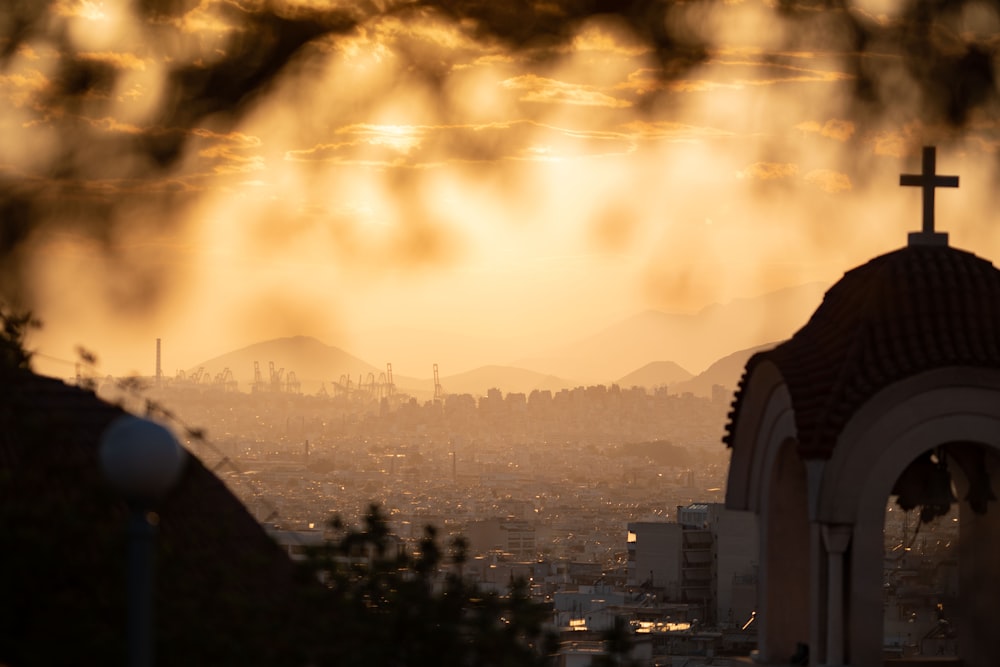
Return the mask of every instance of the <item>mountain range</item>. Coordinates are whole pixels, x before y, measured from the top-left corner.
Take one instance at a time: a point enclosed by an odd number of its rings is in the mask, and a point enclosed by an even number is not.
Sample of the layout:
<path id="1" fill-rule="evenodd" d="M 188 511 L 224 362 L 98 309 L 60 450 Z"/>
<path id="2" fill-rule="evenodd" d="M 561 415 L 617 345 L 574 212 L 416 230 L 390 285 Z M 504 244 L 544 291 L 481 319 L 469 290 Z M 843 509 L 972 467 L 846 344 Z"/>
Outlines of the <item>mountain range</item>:
<path id="1" fill-rule="evenodd" d="M 726 355 L 766 343 L 785 339 L 806 322 L 820 302 L 826 287 L 823 283 L 811 283 L 769 293 L 758 297 L 735 300 L 726 304 L 714 304 L 695 313 L 685 314 L 646 311 L 612 325 L 597 334 L 566 344 L 537 356 L 515 360 L 511 365 L 557 376 L 572 377 L 590 383 L 614 381 L 654 361 L 669 360 L 694 373 L 698 373 Z"/>
<path id="2" fill-rule="evenodd" d="M 692 314 L 676 314 L 648 311 L 616 323 L 595 335 L 571 342 L 557 350 L 502 365 L 484 365 L 462 373 L 443 376 L 439 379 L 444 392 L 481 395 L 494 386 L 505 393 L 547 389 L 555 391 L 582 385 L 616 383 L 621 386 L 670 387 L 672 392 L 689 392 L 707 397 L 715 384 L 734 388 L 750 355 L 788 337 L 806 321 L 821 299 L 822 285 L 812 284 L 714 306 Z M 305 393 L 315 393 L 323 384 L 328 390 L 348 376 L 355 385 L 381 380 L 388 370 L 311 337 L 299 336 L 260 342 L 205 361 L 195 367 L 214 377 L 228 367 L 244 392 L 250 390 L 256 361 L 264 381 L 268 382 L 271 367 L 295 373 Z M 397 376 L 392 378 L 398 389 L 421 399 L 434 394 L 434 379 Z M 697 375 L 686 369 L 706 367 Z"/>
<path id="3" fill-rule="evenodd" d="M 275 370 L 282 369 L 287 373 L 293 371 L 307 392 L 314 385 L 317 390 L 322 383 L 328 386 L 340 381 L 341 376 L 348 375 L 356 383 L 359 377 L 363 379 L 370 373 L 377 377 L 386 370 L 380 369 L 336 347 L 323 343 L 315 338 L 304 336 L 296 336 L 263 341 L 210 359 L 189 370 L 189 374 L 199 368 L 213 378 L 228 367 L 242 390 L 248 390 L 254 379 L 255 363 L 259 369 L 265 382 L 269 381 L 270 365 L 274 364 Z"/>

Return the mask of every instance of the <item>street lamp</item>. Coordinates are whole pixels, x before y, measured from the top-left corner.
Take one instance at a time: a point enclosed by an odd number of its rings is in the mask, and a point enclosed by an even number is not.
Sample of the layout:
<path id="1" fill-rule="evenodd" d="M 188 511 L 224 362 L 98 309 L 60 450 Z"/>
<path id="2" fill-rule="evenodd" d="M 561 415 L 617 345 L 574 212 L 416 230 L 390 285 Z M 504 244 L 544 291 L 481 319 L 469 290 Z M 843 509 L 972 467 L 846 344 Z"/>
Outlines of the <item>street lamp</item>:
<path id="1" fill-rule="evenodd" d="M 102 470 L 109 481 L 127 500 L 130 507 L 128 530 L 128 618 L 127 622 L 128 662 L 129 667 L 149 667 L 153 666 L 152 645 L 153 611 L 152 597 L 154 542 L 158 518 L 152 509 L 180 477 L 186 453 L 168 429 L 155 422 L 130 415 L 124 415 L 114 420 L 106 429 L 100 439 L 99 457 Z"/>

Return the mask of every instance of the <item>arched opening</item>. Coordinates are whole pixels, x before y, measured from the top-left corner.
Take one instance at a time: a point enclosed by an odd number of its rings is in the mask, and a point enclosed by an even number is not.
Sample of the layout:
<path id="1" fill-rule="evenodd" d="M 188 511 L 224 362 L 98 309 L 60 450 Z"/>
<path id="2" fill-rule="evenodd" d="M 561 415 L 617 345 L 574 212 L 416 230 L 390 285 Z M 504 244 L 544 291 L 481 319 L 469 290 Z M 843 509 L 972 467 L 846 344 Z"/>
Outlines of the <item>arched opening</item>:
<path id="1" fill-rule="evenodd" d="M 805 466 L 798 453 L 796 440 L 788 439 L 780 447 L 773 463 L 768 494 L 762 513 L 761 570 L 762 579 L 760 616 L 763 622 L 758 632 L 759 646 L 764 660 L 781 664 L 787 663 L 794 657 L 800 657 L 810 638 L 810 572 L 811 534 L 808 513 L 807 483 Z"/>
<path id="2" fill-rule="evenodd" d="M 995 604 L 1000 590 L 1000 512 L 994 491 L 1000 463 L 1000 454 L 990 446 L 971 442 L 951 442 L 926 450 L 909 462 L 895 481 L 885 513 L 883 583 L 883 654 L 887 664 L 917 659 L 922 664 L 960 665 L 979 667 L 993 664 L 1000 653 L 1000 628 L 997 624 Z"/>
<path id="3" fill-rule="evenodd" d="M 911 463 L 935 448 L 946 447 L 951 461 L 948 468 L 959 499 L 959 599 L 953 617 L 959 637 L 960 664 L 964 667 L 993 667 L 1000 652 L 1000 627 L 996 627 L 994 605 L 1000 593 L 1000 502 L 989 502 L 985 515 L 976 514 L 964 498 L 970 493 L 972 470 L 987 476 L 994 490 L 1000 490 L 998 453 L 1000 449 L 1000 370 L 944 368 L 921 373 L 884 389 L 858 409 L 840 433 L 833 455 L 824 465 L 816 517 L 825 525 L 850 527 L 850 543 L 843 557 L 844 582 L 843 655 L 847 664 L 878 665 L 885 661 L 883 647 L 885 528 L 886 508 L 897 482 Z"/>
<path id="4" fill-rule="evenodd" d="M 1000 502 L 986 501 L 986 514 L 975 513 L 967 499 L 982 476 L 1000 493 L 1000 369 L 945 367 L 924 372 L 886 387 L 860 407 L 840 431 L 829 459 L 801 457 L 790 398 L 775 370 L 761 363 L 748 382 L 758 391 L 732 435 L 733 456 L 727 490 L 727 507 L 755 511 L 760 519 L 761 553 L 757 617 L 760 660 L 779 665 L 799 655 L 799 642 L 809 642 L 809 664 L 881 665 L 884 661 L 884 579 L 886 508 L 897 482 L 911 463 L 936 448 L 946 447 L 950 474 L 959 502 L 959 598 L 951 615 L 959 637 L 959 660 L 962 667 L 994 667 L 1000 652 L 1000 626 L 994 608 L 1000 597 Z"/>
<path id="5" fill-rule="evenodd" d="M 886 509 L 884 534 L 885 548 L 883 567 L 883 647 L 885 659 L 899 659 L 920 656 L 958 657 L 955 613 L 958 596 L 958 568 L 959 518 L 951 468 L 957 467 L 947 454 L 947 446 L 926 451 L 909 463 L 894 484 Z"/>

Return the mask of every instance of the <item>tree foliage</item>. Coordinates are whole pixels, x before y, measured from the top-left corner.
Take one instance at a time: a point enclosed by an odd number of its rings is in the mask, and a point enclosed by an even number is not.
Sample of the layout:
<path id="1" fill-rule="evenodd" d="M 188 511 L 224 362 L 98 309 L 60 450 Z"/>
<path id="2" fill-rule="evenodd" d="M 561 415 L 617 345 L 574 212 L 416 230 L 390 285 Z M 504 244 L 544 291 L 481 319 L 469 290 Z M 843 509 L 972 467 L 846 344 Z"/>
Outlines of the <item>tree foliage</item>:
<path id="1" fill-rule="evenodd" d="M 308 614 L 302 626 L 310 661 L 317 665 L 384 667 L 531 667 L 551 664 L 556 638 L 545 630 L 546 608 L 530 599 L 525 581 L 513 581 L 506 595 L 482 591 L 461 575 L 466 558 L 466 543 L 461 537 L 450 542 L 447 555 L 440 545 L 434 527 L 427 527 L 416 554 L 408 553 L 390 533 L 386 518 L 377 505 L 371 505 L 362 528 L 346 528 L 337 517 L 330 524 L 337 538 L 311 551 L 305 566 L 305 575 L 318 578 L 323 584 L 307 606 Z"/>
<path id="2" fill-rule="evenodd" d="M 640 667 L 640 662 L 630 657 L 635 644 L 632 634 L 625 619 L 616 615 L 613 626 L 604 632 L 602 637 L 605 653 L 597 656 L 591 661 L 591 667 Z"/>
<path id="3" fill-rule="evenodd" d="M 0 348 L 0 369 L 7 371 L 15 369 L 29 369 L 31 360 L 32 354 L 26 347 L 26 338 L 30 330 L 41 326 L 39 322 L 30 312 L 17 312 L 0 303 Z"/>

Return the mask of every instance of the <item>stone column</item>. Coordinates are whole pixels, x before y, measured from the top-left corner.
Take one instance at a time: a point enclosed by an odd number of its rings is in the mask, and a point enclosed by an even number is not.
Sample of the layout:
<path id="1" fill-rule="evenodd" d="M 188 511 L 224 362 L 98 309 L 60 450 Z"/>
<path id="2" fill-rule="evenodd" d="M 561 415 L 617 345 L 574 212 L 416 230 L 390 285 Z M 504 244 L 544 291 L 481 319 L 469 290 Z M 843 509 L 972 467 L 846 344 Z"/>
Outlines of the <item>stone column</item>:
<path id="1" fill-rule="evenodd" d="M 826 583 L 826 560 L 818 508 L 820 492 L 827 461 L 822 459 L 810 459 L 806 461 L 809 521 L 809 558 L 810 562 L 809 573 L 809 667 L 820 667 L 826 655 L 826 636 L 827 602 L 824 587 Z"/>
<path id="2" fill-rule="evenodd" d="M 829 667 L 844 665 L 845 651 L 845 635 L 844 624 L 845 616 L 844 557 L 851 539 L 852 526 L 842 524 L 822 524 L 822 535 L 827 555 L 828 566 L 827 571 L 828 593 L 826 645 L 827 649 L 825 664 Z"/>
<path id="3" fill-rule="evenodd" d="M 823 664 L 826 653 L 827 593 L 825 589 L 827 560 L 820 523 L 813 521 L 810 525 L 810 601 L 809 605 L 810 617 L 809 635 L 810 647 L 809 667 L 818 667 Z"/>

